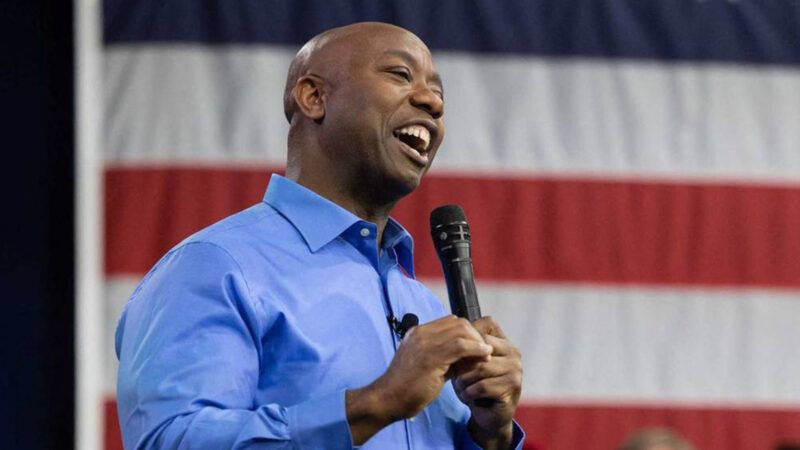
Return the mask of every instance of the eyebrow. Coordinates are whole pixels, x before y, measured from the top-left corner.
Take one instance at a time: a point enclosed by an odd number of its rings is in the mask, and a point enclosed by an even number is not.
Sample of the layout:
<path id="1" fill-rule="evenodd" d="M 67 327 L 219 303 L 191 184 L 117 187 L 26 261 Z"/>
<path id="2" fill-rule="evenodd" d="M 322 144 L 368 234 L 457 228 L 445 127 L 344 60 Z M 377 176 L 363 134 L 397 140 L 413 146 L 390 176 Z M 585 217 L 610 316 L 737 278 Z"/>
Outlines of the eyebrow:
<path id="1" fill-rule="evenodd" d="M 400 58 L 410 65 L 416 65 L 416 60 L 412 54 L 404 50 L 393 49 L 385 51 L 385 55 L 391 56 L 395 56 Z M 431 80 L 437 84 L 440 89 L 444 92 L 442 80 L 438 72 L 434 71 L 432 77 L 431 75 Z"/>

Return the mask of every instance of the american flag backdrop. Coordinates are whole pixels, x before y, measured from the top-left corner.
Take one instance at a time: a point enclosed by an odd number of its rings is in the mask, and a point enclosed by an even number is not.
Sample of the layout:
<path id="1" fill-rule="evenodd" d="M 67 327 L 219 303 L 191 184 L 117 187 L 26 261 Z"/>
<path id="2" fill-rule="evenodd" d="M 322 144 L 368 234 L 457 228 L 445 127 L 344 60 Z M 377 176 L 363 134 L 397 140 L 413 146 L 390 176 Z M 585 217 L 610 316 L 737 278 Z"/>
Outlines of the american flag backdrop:
<path id="1" fill-rule="evenodd" d="M 445 84 L 447 137 L 428 176 L 418 190 L 400 203 L 394 215 L 415 237 L 417 274 L 444 299 L 446 295 L 427 227 L 429 210 L 444 203 L 461 203 L 472 223 L 475 267 L 482 309 L 496 318 L 522 352 L 525 372 L 522 400 L 517 416 L 533 448 L 548 450 L 611 450 L 636 428 L 655 424 L 674 427 L 702 450 L 769 450 L 781 442 L 800 441 L 800 0 L 398 0 L 394 1 L 298 0 L 105 0 L 102 5 L 102 127 L 104 262 L 102 327 L 105 449 L 120 448 L 114 400 L 116 376 L 113 335 L 122 306 L 141 277 L 165 251 L 196 230 L 261 200 L 270 173 L 283 170 L 288 126 L 281 101 L 288 63 L 303 42 L 324 29 L 367 19 L 391 22 L 412 30 L 429 45 Z"/>

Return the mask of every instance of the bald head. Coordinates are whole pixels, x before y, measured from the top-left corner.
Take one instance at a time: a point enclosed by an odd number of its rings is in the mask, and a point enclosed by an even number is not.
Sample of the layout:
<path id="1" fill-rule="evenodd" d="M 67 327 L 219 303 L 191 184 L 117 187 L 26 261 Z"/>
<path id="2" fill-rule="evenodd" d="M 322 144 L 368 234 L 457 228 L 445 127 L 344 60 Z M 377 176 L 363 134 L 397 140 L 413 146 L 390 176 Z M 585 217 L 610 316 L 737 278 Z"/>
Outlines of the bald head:
<path id="1" fill-rule="evenodd" d="M 399 33 L 411 36 L 423 45 L 422 41 L 412 33 L 400 27 L 390 24 L 378 22 L 361 22 L 325 31 L 310 39 L 297 53 L 289 66 L 283 99 L 285 115 L 290 124 L 297 111 L 297 106 L 293 93 L 294 88 L 300 78 L 309 74 L 313 74 L 328 78 L 333 72 L 342 70 L 349 58 L 360 53 L 369 46 L 372 38 L 389 33 Z"/>

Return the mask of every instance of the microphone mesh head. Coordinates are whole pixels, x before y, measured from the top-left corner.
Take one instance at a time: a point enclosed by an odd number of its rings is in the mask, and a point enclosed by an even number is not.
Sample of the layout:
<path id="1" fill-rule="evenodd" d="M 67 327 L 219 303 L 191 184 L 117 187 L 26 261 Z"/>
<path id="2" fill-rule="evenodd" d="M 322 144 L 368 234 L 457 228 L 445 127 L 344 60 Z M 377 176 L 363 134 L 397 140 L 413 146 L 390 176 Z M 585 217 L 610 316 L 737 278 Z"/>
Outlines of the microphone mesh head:
<path id="1" fill-rule="evenodd" d="M 453 223 L 462 222 L 467 222 L 466 217 L 462 208 L 458 205 L 444 205 L 433 210 L 430 215 L 430 224 L 431 230 Z"/>

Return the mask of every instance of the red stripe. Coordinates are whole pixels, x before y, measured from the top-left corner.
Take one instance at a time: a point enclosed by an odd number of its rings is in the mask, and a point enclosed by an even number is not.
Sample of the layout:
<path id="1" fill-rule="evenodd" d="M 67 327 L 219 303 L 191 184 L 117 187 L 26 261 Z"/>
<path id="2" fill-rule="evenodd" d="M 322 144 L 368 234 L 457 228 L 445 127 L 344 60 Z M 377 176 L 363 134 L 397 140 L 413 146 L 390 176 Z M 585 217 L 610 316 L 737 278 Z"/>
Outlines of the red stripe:
<path id="1" fill-rule="evenodd" d="M 628 434 L 639 428 L 653 426 L 668 426 L 678 431 L 699 449 L 708 450 L 771 450 L 779 443 L 792 442 L 800 443 L 800 410 L 779 410 L 700 408 L 663 408 L 632 406 L 541 405 L 523 404 L 518 408 L 516 417 L 528 436 L 524 449 L 549 450 L 612 450 L 618 447 Z M 122 450 L 119 425 L 114 398 L 109 398 L 105 406 L 105 450 Z"/>
<path id="2" fill-rule="evenodd" d="M 415 193 L 398 205 L 395 216 L 416 236 L 417 274 L 428 278 L 441 275 L 428 234 L 428 213 L 440 204 L 456 202 L 465 207 L 472 229 L 476 273 L 479 279 L 505 281 L 540 281 L 737 286 L 800 287 L 800 191 L 798 187 L 586 180 L 576 179 L 510 179 L 449 176 L 429 176 Z M 106 274 L 142 274 L 167 250 L 189 234 L 225 216 L 259 201 L 268 181 L 268 169 L 166 169 L 118 168 L 106 172 Z"/>
<path id="3" fill-rule="evenodd" d="M 107 274 L 143 274 L 170 248 L 192 233 L 234 212 L 245 208 L 261 200 L 269 178 L 269 170 L 244 170 L 184 169 L 112 169 L 105 172 L 105 270 Z"/>
<path id="4" fill-rule="evenodd" d="M 104 415 L 103 448 L 106 450 L 124 450 L 122 445 L 120 425 L 117 412 L 116 402 L 115 398 L 107 398 L 104 403 Z"/>
<path id="5" fill-rule="evenodd" d="M 707 450 L 773 450 L 778 443 L 800 442 L 800 410 L 779 410 L 703 408 L 668 408 L 604 405 L 540 405 L 526 404 L 517 409 L 517 418 L 529 437 L 529 447 L 544 450 L 612 450 L 618 447 L 630 433 L 645 427 L 664 426 L 674 429 L 698 449 Z"/>

